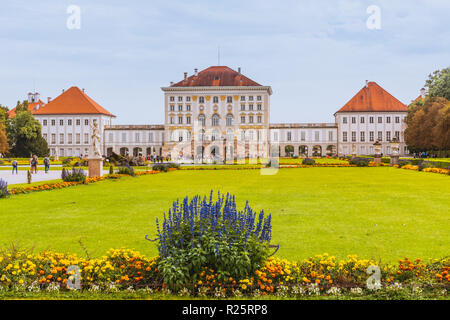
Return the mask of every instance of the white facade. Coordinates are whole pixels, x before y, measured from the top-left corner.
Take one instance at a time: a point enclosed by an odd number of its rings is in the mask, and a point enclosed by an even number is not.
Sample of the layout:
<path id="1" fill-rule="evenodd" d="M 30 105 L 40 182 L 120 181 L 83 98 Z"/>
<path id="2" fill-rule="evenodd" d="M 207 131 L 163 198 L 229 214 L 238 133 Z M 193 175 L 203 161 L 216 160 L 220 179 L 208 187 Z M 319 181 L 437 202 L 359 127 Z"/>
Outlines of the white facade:
<path id="1" fill-rule="evenodd" d="M 406 155 L 408 152 L 404 138 L 404 131 L 406 128 L 405 118 L 408 112 L 339 112 L 335 114 L 336 123 L 338 130 L 338 155 L 350 155 L 354 152 L 358 155 L 372 155 L 375 153 L 373 144 L 378 140 L 382 145 L 381 153 L 387 156 L 391 154 L 390 141 L 396 136 L 400 142 L 400 147 L 399 151 L 400 155 Z"/>
<path id="2" fill-rule="evenodd" d="M 42 115 L 34 114 L 35 118 L 42 124 L 42 135 L 47 142 L 49 147 L 51 156 L 74 156 L 78 157 L 88 155 L 91 142 L 91 126 L 94 120 L 98 122 L 100 132 L 104 132 L 105 125 L 112 125 L 112 117 L 107 115 L 97 114 L 86 114 Z M 101 137 L 101 143 L 103 146 L 103 137 Z"/>

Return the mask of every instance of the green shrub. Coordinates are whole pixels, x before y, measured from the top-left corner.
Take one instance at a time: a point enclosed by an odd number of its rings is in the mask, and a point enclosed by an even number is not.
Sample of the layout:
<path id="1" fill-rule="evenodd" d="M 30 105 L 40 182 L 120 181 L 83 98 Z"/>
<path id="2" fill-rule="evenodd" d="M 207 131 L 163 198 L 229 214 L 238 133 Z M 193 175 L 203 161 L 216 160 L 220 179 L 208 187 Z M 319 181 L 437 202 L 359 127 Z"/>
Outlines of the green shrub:
<path id="1" fill-rule="evenodd" d="M 366 161 L 362 161 L 361 159 L 361 161 L 357 161 L 356 163 L 357 167 L 367 167 L 369 164 L 370 163 Z"/>
<path id="2" fill-rule="evenodd" d="M 133 168 L 129 166 L 120 166 L 118 170 L 118 174 L 128 175 L 133 176 L 135 176 L 135 173 Z"/>
<path id="3" fill-rule="evenodd" d="M 81 169 L 72 168 L 72 170 L 68 170 L 64 168 L 63 168 L 62 172 L 61 177 L 64 182 L 84 182 L 86 179 L 86 175 L 82 169 L 80 168 Z"/>
<path id="4" fill-rule="evenodd" d="M 114 168 L 115 167 L 111 166 L 109 168 L 109 174 L 114 174 Z"/>
<path id="5" fill-rule="evenodd" d="M 180 165 L 176 163 L 168 163 L 167 166 L 169 168 L 174 168 L 179 169 L 180 167 Z"/>
<path id="6" fill-rule="evenodd" d="M 315 164 L 315 160 L 314 159 L 306 158 L 302 160 L 302 164 L 305 165 L 313 165 Z"/>
<path id="7" fill-rule="evenodd" d="M 225 197 L 219 194 L 218 199 L 214 203 L 211 191 L 209 202 L 205 196 L 202 200 L 197 194 L 191 201 L 186 197 L 181 203 L 177 200 L 165 216 L 162 225 L 157 221 L 158 240 L 159 244 L 158 248 L 161 260 L 158 267 L 162 273 L 164 282 L 175 289 L 197 282 L 206 268 L 214 271 L 217 275 L 216 281 L 223 282 L 231 277 L 235 279 L 244 279 L 254 275 L 255 271 L 262 267 L 269 254 L 268 248 L 271 237 L 271 215 L 265 217 L 263 211 L 256 213 L 246 204 L 244 211 L 237 211 L 235 197 L 229 195 Z"/>
<path id="8" fill-rule="evenodd" d="M 8 185 L 7 181 L 4 181 L 4 180 L 0 178 L 0 198 L 5 198 L 9 196 L 11 194 L 8 191 Z"/>
<path id="9" fill-rule="evenodd" d="M 163 172 L 167 172 L 168 171 L 168 167 L 166 165 L 162 164 L 156 164 L 152 166 L 152 170 L 157 171 Z"/>

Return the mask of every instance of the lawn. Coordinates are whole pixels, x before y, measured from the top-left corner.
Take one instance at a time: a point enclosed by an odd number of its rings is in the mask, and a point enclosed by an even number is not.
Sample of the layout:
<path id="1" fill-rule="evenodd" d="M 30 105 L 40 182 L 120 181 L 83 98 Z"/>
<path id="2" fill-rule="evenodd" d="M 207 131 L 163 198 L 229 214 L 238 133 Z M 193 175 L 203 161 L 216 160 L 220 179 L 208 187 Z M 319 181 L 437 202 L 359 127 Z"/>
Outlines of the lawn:
<path id="1" fill-rule="evenodd" d="M 356 254 L 368 258 L 380 258 L 391 263 L 401 257 L 442 258 L 450 253 L 450 178 L 444 175 L 382 167 L 377 168 L 319 168 L 283 169 L 273 176 L 260 175 L 259 170 L 189 171 L 182 170 L 163 174 L 107 181 L 64 189 L 15 196 L 0 200 L 0 245 L 5 246 L 12 242 L 39 250 L 45 248 L 74 252 L 85 255 L 80 240 L 91 256 L 101 256 L 108 248 L 124 246 L 137 249 L 149 256 L 157 254 L 156 244 L 144 241 L 145 234 L 155 235 L 155 218 L 160 217 L 170 207 L 173 200 L 187 195 L 206 194 L 212 189 L 235 194 L 241 207 L 248 198 L 252 207 L 273 213 L 273 243 L 282 245 L 277 255 L 291 259 L 299 259 L 326 252 L 341 259 L 348 254 Z"/>

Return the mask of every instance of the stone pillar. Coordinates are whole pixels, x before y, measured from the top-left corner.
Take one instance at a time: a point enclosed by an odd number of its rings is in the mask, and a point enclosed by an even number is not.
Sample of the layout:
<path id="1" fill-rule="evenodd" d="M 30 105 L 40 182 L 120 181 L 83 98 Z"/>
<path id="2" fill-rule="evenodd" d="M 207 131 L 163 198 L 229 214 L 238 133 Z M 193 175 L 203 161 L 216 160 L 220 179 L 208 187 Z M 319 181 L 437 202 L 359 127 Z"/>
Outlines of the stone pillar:
<path id="1" fill-rule="evenodd" d="M 100 156 L 100 158 L 88 158 L 88 162 L 89 178 L 96 177 L 101 177 L 103 172 L 103 160 Z"/>
<path id="2" fill-rule="evenodd" d="M 398 165 L 399 159 L 399 155 L 391 155 L 390 160 L 390 164 L 391 166 Z"/>

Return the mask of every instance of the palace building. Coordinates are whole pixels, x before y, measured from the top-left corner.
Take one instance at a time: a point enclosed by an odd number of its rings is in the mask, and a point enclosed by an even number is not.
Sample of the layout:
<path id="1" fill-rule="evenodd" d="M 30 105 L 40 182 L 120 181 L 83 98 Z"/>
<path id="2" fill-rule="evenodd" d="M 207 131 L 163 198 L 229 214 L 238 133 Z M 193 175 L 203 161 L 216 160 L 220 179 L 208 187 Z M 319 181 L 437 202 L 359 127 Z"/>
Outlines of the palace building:
<path id="1" fill-rule="evenodd" d="M 390 140 L 395 137 L 400 140 L 400 155 L 406 155 L 408 151 L 404 141 L 405 119 L 408 107 L 394 97 L 376 83 L 367 81 L 363 88 L 335 113 L 335 123 L 289 123 L 271 124 L 270 119 L 270 98 L 273 92 L 270 86 L 260 84 L 242 74 L 241 69 L 234 70 L 225 66 L 213 66 L 201 71 L 195 70 L 190 76 L 185 72 L 182 80 L 161 88 L 164 96 L 164 125 L 113 125 L 114 116 L 77 87 L 72 87 L 53 100 L 49 98 L 46 104 L 41 101 L 38 93 L 29 93 L 29 109 L 41 123 L 43 136 L 47 140 L 52 155 L 67 156 L 82 156 L 88 153 L 90 142 L 90 123 L 97 121 L 102 135 L 101 140 L 104 155 L 108 156 L 114 152 L 122 155 L 169 156 L 174 160 L 205 160 L 218 161 L 273 156 L 313 156 L 357 154 L 362 155 L 374 155 L 373 143 L 378 140 L 382 145 L 382 154 L 390 155 Z M 12 109 L 9 116 L 15 116 Z"/>

